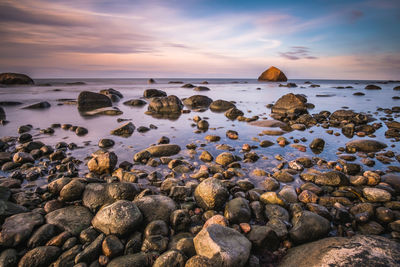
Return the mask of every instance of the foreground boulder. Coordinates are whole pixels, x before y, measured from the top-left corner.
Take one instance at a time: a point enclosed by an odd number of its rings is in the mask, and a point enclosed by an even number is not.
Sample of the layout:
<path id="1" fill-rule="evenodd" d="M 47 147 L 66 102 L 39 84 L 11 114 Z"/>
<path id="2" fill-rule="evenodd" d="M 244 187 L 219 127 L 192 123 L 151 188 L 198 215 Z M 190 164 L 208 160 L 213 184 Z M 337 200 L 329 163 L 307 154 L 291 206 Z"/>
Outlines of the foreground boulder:
<path id="1" fill-rule="evenodd" d="M 24 74 L 14 73 L 1 73 L 0 76 L 0 84 L 11 85 L 33 85 L 34 83 L 34 81 L 28 76 Z"/>
<path id="2" fill-rule="evenodd" d="M 306 104 L 307 101 L 305 97 L 291 93 L 285 95 L 278 99 L 271 109 L 271 113 L 278 114 L 284 116 L 296 116 L 307 113 L 307 109 Z"/>
<path id="3" fill-rule="evenodd" d="M 101 108 L 107 107 L 111 107 L 112 106 L 112 102 L 110 98 L 103 94 L 96 93 L 87 91 L 84 91 L 79 94 L 77 102 L 78 104 L 78 110 L 81 111 L 86 111 Z"/>
<path id="4" fill-rule="evenodd" d="M 363 139 L 359 140 L 354 140 L 347 143 L 346 144 L 346 150 L 350 152 L 377 152 L 387 147 L 387 145 L 379 141 L 374 140 L 370 139 Z"/>
<path id="5" fill-rule="evenodd" d="M 350 238 L 340 237 L 331 237 L 289 249 L 288 254 L 284 257 L 279 266 L 294 266 L 298 267 L 321 266 L 399 266 L 400 262 L 400 244 L 383 237 L 377 236 L 367 236 L 357 235 Z"/>
<path id="6" fill-rule="evenodd" d="M 296 243 L 303 243 L 313 241 L 325 237 L 329 233 L 330 229 L 330 222 L 323 217 L 315 213 L 308 211 L 303 211 L 295 217 L 293 224 L 294 225 L 289 234 L 291 239 Z"/>
<path id="7" fill-rule="evenodd" d="M 114 169 L 117 163 L 118 159 L 115 153 L 113 152 L 108 152 L 100 150 L 92 154 L 92 159 L 90 159 L 87 165 L 88 165 L 89 172 L 90 171 L 100 175 L 105 173 L 107 174 L 111 173 Z"/>
<path id="8" fill-rule="evenodd" d="M 200 95 L 194 95 L 190 97 L 183 100 L 183 104 L 188 107 L 191 108 L 208 108 L 213 101 L 212 99 L 206 96 Z"/>
<path id="9" fill-rule="evenodd" d="M 222 210 L 223 206 L 228 199 L 229 195 L 228 191 L 221 181 L 215 178 L 208 178 L 200 183 L 196 188 L 194 194 L 195 199 L 198 205 L 202 208 L 206 210 Z"/>
<path id="10" fill-rule="evenodd" d="M 216 266 L 245 266 L 250 254 L 251 246 L 251 242 L 245 237 L 234 229 L 217 224 L 214 224 L 202 229 L 193 240 L 197 255 L 203 256 L 212 260 Z"/>
<path id="11" fill-rule="evenodd" d="M 270 67 L 270 68 L 265 71 L 258 77 L 258 81 L 264 81 L 281 82 L 286 82 L 287 80 L 287 78 L 285 74 L 279 69 L 273 66 Z"/>
<path id="12" fill-rule="evenodd" d="M 35 267 L 48 266 L 54 261 L 55 261 L 60 254 L 61 253 L 61 249 L 55 246 L 39 246 L 27 252 L 21 259 L 18 265 L 20 267 Z"/>
<path id="13" fill-rule="evenodd" d="M 86 207 L 80 206 L 69 206 L 64 208 L 58 209 L 49 213 L 45 216 L 46 220 L 46 223 L 55 225 L 61 229 L 69 232 L 74 235 L 78 235 L 81 231 L 85 229 L 91 225 L 91 221 L 93 217 L 92 213 Z"/>
<path id="14" fill-rule="evenodd" d="M 168 223 L 170 219 L 171 213 L 176 210 L 176 203 L 170 198 L 166 196 L 160 195 L 148 195 L 150 196 L 145 196 L 134 201 L 136 205 L 140 210 L 143 216 L 144 222 L 147 224 L 152 221 L 157 220 L 162 220 Z"/>
<path id="15" fill-rule="evenodd" d="M 182 109 L 183 109 L 183 105 L 181 101 L 177 96 L 171 95 L 167 97 L 157 97 L 152 99 L 148 106 L 148 113 L 153 114 L 180 114 Z"/>

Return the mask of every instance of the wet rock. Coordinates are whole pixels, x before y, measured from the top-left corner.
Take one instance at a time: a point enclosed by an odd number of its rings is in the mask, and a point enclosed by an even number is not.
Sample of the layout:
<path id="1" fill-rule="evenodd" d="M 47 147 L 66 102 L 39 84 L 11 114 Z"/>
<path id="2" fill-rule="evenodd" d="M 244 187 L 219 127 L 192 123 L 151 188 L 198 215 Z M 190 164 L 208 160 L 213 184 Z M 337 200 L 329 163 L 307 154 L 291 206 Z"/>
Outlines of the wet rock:
<path id="1" fill-rule="evenodd" d="M 363 139 L 359 140 L 354 140 L 347 143 L 346 144 L 346 150 L 350 152 L 377 152 L 387 147 L 387 145 L 379 141 L 374 140 L 370 139 Z"/>
<path id="2" fill-rule="evenodd" d="M 16 73 L 1 73 L 0 76 L 0 84 L 9 85 L 33 85 L 34 83 L 34 81 L 28 76 L 24 74 Z"/>
<path id="3" fill-rule="evenodd" d="M 365 88 L 365 89 L 370 90 L 381 90 L 382 88 L 378 86 L 374 85 L 367 85 Z"/>
<path id="4" fill-rule="evenodd" d="M 89 171 L 93 172 L 100 175 L 105 173 L 107 174 L 112 173 L 117 163 L 118 159 L 115 153 L 113 152 L 107 152 L 100 150 L 92 154 L 93 158 L 88 161 L 88 167 Z"/>
<path id="5" fill-rule="evenodd" d="M 170 224 L 172 228 L 175 232 L 182 232 L 186 231 L 189 227 L 191 222 L 188 212 L 186 210 L 180 209 L 182 210 L 176 210 L 173 212 L 172 213 L 170 219 Z"/>
<path id="6" fill-rule="evenodd" d="M 25 213 L 21 213 L 6 218 L 2 226 L 2 230 L 0 233 L 0 245 L 7 247 L 14 247 L 21 244 L 27 240 L 31 234 L 33 229 L 37 226 L 41 225 L 44 221 L 42 216 L 40 214 L 33 212 L 29 212 Z"/>
<path id="7" fill-rule="evenodd" d="M 382 225 L 374 221 L 369 221 L 367 222 L 362 224 L 358 224 L 357 230 L 362 234 L 367 235 L 377 235 L 382 234 L 385 230 Z"/>
<path id="8" fill-rule="evenodd" d="M 277 180 L 281 182 L 288 183 L 294 181 L 294 177 L 286 171 L 282 170 L 283 171 L 278 171 L 273 174 L 273 177 Z"/>
<path id="9" fill-rule="evenodd" d="M 138 199 L 134 200 L 134 202 L 140 210 L 143 216 L 143 220 L 145 224 L 147 224 L 152 221 L 157 220 L 162 220 L 166 222 L 169 222 L 171 214 L 176 208 L 176 203 L 170 198 L 166 196 L 160 195 L 148 195 L 150 196 L 145 196 Z"/>
<path id="10" fill-rule="evenodd" d="M 123 114 L 123 113 L 119 108 L 115 107 L 106 107 L 104 108 L 97 108 L 92 110 L 86 111 L 81 111 L 80 114 L 84 116 L 93 116 L 102 115 L 113 116 L 117 116 Z"/>
<path id="11" fill-rule="evenodd" d="M 113 146 L 114 146 L 115 142 L 111 139 L 108 139 L 107 138 L 99 140 L 98 146 L 101 148 L 109 148 Z"/>
<path id="12" fill-rule="evenodd" d="M 207 151 L 203 151 L 199 157 L 199 159 L 205 162 L 211 162 L 213 160 L 213 156 Z"/>
<path id="13" fill-rule="evenodd" d="M 4 249 L 0 254 L 0 266 L 7 267 L 12 267 L 17 266 L 18 261 L 18 257 L 17 252 L 15 249 Z"/>
<path id="14" fill-rule="evenodd" d="M 75 235 L 79 234 L 83 230 L 90 226 L 93 216 L 91 212 L 85 207 L 81 206 L 69 206 L 64 208 L 58 209 L 49 213 L 45 217 L 46 219 L 46 223 L 55 225 L 62 230 L 67 231 Z"/>
<path id="15" fill-rule="evenodd" d="M 148 152 L 148 156 L 149 155 L 152 157 L 166 157 L 175 155 L 179 153 L 181 149 L 180 146 L 173 144 L 162 144 L 160 145 L 152 146 L 142 151 L 137 153 L 138 156 L 135 155 L 134 158 L 142 158 L 141 154 Z"/>
<path id="16" fill-rule="evenodd" d="M 24 152 L 18 152 L 13 155 L 13 162 L 16 163 L 22 164 L 27 163 L 33 163 L 35 161 L 31 154 Z"/>
<path id="17" fill-rule="evenodd" d="M 223 100 L 214 100 L 210 105 L 210 109 L 215 112 L 223 112 L 235 107 L 235 105 L 231 102 Z"/>
<path id="18" fill-rule="evenodd" d="M 0 200 L 0 223 L 1 223 L 8 217 L 17 214 L 21 213 L 28 212 L 28 209 L 23 206 L 19 205 L 9 201 L 4 200 Z M 6 194 L 4 191 L 2 193 Z"/>
<path id="19" fill-rule="evenodd" d="M 230 164 L 236 160 L 233 154 L 228 152 L 224 152 L 220 154 L 219 154 L 216 158 L 215 162 L 223 166 L 226 166 Z"/>
<path id="20" fill-rule="evenodd" d="M 287 80 L 287 78 L 285 74 L 279 69 L 273 66 L 270 67 L 270 68 L 265 71 L 258 77 L 258 81 L 265 81 L 282 82 L 286 82 Z"/>
<path id="21" fill-rule="evenodd" d="M 192 88 L 196 87 L 192 84 L 189 83 L 182 85 L 181 88 Z"/>
<path id="22" fill-rule="evenodd" d="M 279 196 L 278 195 L 276 192 L 264 192 L 260 197 L 260 201 L 265 204 L 276 204 L 281 206 L 285 206 L 285 200 Z"/>
<path id="23" fill-rule="evenodd" d="M 338 186 L 347 185 L 349 184 L 349 180 L 347 176 L 344 174 L 340 172 L 336 171 L 329 171 L 331 172 L 327 172 L 319 174 L 315 177 L 315 184 L 319 185 Z"/>
<path id="24" fill-rule="evenodd" d="M 50 266 L 51 263 L 57 259 L 61 252 L 60 248 L 53 246 L 40 246 L 42 247 L 37 247 L 29 251 L 23 256 L 19 262 L 18 266 L 21 267 L 33 267 Z"/>
<path id="25" fill-rule="evenodd" d="M 85 188 L 85 184 L 76 179 L 73 180 L 62 188 L 60 192 L 60 200 L 65 202 L 74 201 L 80 199 L 81 199 L 82 193 L 83 193 Z"/>
<path id="26" fill-rule="evenodd" d="M 28 244 L 28 247 L 32 248 L 45 245 L 50 239 L 57 235 L 59 231 L 58 230 L 56 226 L 51 224 L 46 224 L 44 225 L 43 225 L 35 231 L 28 241 L 27 246 Z"/>
<path id="27" fill-rule="evenodd" d="M 78 253 L 75 258 L 75 264 L 77 264 L 81 262 L 87 262 L 89 263 L 95 261 L 100 255 L 102 251 L 102 243 L 105 237 L 104 234 L 100 234 L 95 240 L 86 247 L 84 248 L 82 252 Z"/>
<path id="28" fill-rule="evenodd" d="M 400 248 L 399 244 L 386 238 L 378 236 L 369 236 L 357 235 L 350 238 L 340 237 L 333 237 L 327 238 L 314 242 L 306 244 L 289 249 L 288 254 L 284 257 L 279 266 L 296 266 L 300 267 L 313 266 L 375 266 L 383 264 L 386 266 L 396 266 L 400 260 L 399 252 Z"/>
<path id="29" fill-rule="evenodd" d="M 85 111 L 97 109 L 100 108 L 109 107 L 113 106 L 112 105 L 111 99 L 106 96 L 102 94 L 86 91 L 84 91 L 79 94 L 77 102 L 78 102 L 78 110 L 81 111 Z"/>
<path id="30" fill-rule="evenodd" d="M 294 223 L 293 227 L 289 233 L 292 240 L 296 243 L 304 243 L 316 240 L 322 238 L 326 236 L 330 230 L 330 223 L 327 219 L 312 212 L 308 211 L 301 211 Z"/>
<path id="31" fill-rule="evenodd" d="M 271 109 L 272 114 L 273 113 L 278 114 L 285 116 L 297 116 L 302 114 L 307 113 L 306 100 L 306 99 L 298 95 L 292 94 L 294 93 L 290 93 L 285 95 L 278 99 Z"/>
<path id="32" fill-rule="evenodd" d="M 197 127 L 198 129 L 203 131 L 207 131 L 209 127 L 209 124 L 207 120 L 201 120 L 197 122 Z"/>
<path id="33" fill-rule="evenodd" d="M 211 90 L 207 87 L 203 86 L 198 86 L 193 89 L 195 91 L 209 91 Z"/>
<path id="34" fill-rule="evenodd" d="M 203 256 L 221 263 L 222 266 L 244 266 L 249 258 L 251 247 L 251 242 L 238 232 L 230 228 L 222 226 L 217 224 L 213 224 L 201 230 L 194 239 L 194 243 L 197 255 Z"/>
<path id="35" fill-rule="evenodd" d="M 285 202 L 292 203 L 296 203 L 297 201 L 297 195 L 296 190 L 293 186 L 289 185 L 285 185 L 279 192 L 279 196 L 280 196 L 287 201 Z"/>
<path id="36" fill-rule="evenodd" d="M 119 235 L 121 236 L 131 231 L 134 231 L 137 226 L 141 223 L 142 219 L 142 215 L 140 211 L 137 206 L 133 203 L 129 201 L 123 200 L 119 200 L 112 204 L 104 207 L 96 214 L 92 221 L 92 225 L 98 230 L 108 235 L 113 234 Z"/>
<path id="37" fill-rule="evenodd" d="M 219 262 L 216 262 L 216 260 L 213 260 L 206 257 L 204 256 L 196 255 L 192 257 L 186 262 L 185 267 L 201 267 L 218 266 Z"/>
<path id="38" fill-rule="evenodd" d="M 171 95 L 167 97 L 157 97 L 152 99 L 148 106 L 148 112 L 152 114 L 180 114 L 182 109 L 183 109 L 183 105 L 180 99 L 174 95 Z"/>
<path id="39" fill-rule="evenodd" d="M 194 95 L 190 97 L 183 100 L 183 104 L 188 107 L 191 108 L 208 108 L 213 101 L 212 99 L 206 96 L 200 95 Z"/>
<path id="40" fill-rule="evenodd" d="M 133 99 L 123 102 L 124 105 L 133 106 L 142 106 L 147 104 L 147 102 L 143 100 L 139 99 Z"/>
<path id="41" fill-rule="evenodd" d="M 167 267 L 172 266 L 181 267 L 185 266 L 186 257 L 181 253 L 178 251 L 174 250 L 170 250 L 160 255 L 156 260 L 153 265 L 153 267 Z"/>
<path id="42" fill-rule="evenodd" d="M 165 92 L 161 90 L 155 89 L 146 89 L 143 94 L 143 97 L 148 98 L 159 97 L 163 97 L 167 96 L 166 92 Z"/>
<path id="43" fill-rule="evenodd" d="M 110 134 L 118 136 L 127 137 L 131 136 L 133 133 L 135 129 L 135 127 L 133 123 L 132 122 L 128 122 L 117 128 L 111 131 Z"/>
<path id="44" fill-rule="evenodd" d="M 273 220 L 271 219 L 275 218 L 279 219 L 285 222 L 289 222 L 289 214 L 287 210 L 279 205 L 273 204 L 269 204 L 265 205 L 265 215 L 269 220 Z"/>
<path id="45" fill-rule="evenodd" d="M 274 143 L 274 142 L 268 140 L 265 140 L 261 141 L 259 145 L 261 146 L 259 147 L 269 147 L 275 144 Z"/>
<path id="46" fill-rule="evenodd" d="M 51 107 L 51 104 L 46 101 L 44 101 L 42 102 L 37 103 L 24 107 L 22 108 L 24 109 L 46 109 Z"/>
<path id="47" fill-rule="evenodd" d="M 363 189 L 363 194 L 366 199 L 371 202 L 387 202 L 391 200 L 391 194 L 385 190 L 377 188 L 369 188 L 367 187 Z"/>
<path id="48" fill-rule="evenodd" d="M 102 246 L 102 250 L 104 255 L 110 258 L 113 258 L 120 255 L 123 251 L 124 250 L 124 246 L 117 236 L 113 235 L 108 235 L 103 241 Z"/>
<path id="49" fill-rule="evenodd" d="M 229 194 L 226 188 L 220 180 L 213 178 L 208 178 L 200 183 L 195 189 L 194 196 L 196 201 L 199 206 L 206 210 L 221 210 L 229 196 Z"/>
<path id="50" fill-rule="evenodd" d="M 277 250 L 279 247 L 280 241 L 277 235 L 273 229 L 267 226 L 265 226 L 253 225 L 251 231 L 248 233 L 247 238 L 251 241 L 252 245 L 252 249 L 261 253 L 266 249 L 272 252 L 273 251 Z"/>
<path id="51" fill-rule="evenodd" d="M 251 217 L 251 212 L 248 201 L 248 200 L 245 199 L 240 197 L 239 198 L 235 198 L 231 200 L 227 203 L 225 207 L 224 216 L 228 219 L 230 223 L 234 224 L 238 224 L 246 222 L 249 222 Z"/>
<path id="52" fill-rule="evenodd" d="M 397 193 L 400 193 L 400 175 L 390 174 L 386 174 L 381 177 L 383 182 L 384 182 L 390 185 L 395 189 Z M 373 185 L 375 184 L 370 184 Z"/>
<path id="53" fill-rule="evenodd" d="M 235 120 L 237 117 L 242 116 L 244 115 L 243 111 L 240 110 L 235 107 L 231 108 L 225 112 L 225 115 L 228 119 Z"/>
<path id="54" fill-rule="evenodd" d="M 147 267 L 152 265 L 148 263 L 150 262 L 149 261 L 145 253 L 138 253 L 134 254 L 130 254 L 118 257 L 114 259 L 109 262 L 108 267 L 129 267 L 134 266 Z"/>

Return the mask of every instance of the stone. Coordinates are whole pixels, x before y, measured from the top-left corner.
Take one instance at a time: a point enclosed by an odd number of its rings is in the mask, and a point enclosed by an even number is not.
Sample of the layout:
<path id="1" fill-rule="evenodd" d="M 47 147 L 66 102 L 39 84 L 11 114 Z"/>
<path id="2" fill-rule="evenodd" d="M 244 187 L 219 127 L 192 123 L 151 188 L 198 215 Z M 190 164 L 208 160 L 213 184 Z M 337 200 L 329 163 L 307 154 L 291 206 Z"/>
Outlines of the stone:
<path id="1" fill-rule="evenodd" d="M 300 267 L 317 266 L 378 266 L 382 265 L 387 266 L 397 266 L 400 261 L 400 245 L 396 242 L 380 236 L 371 236 L 358 235 L 347 238 L 345 237 L 330 237 L 310 243 L 295 247 L 289 250 L 278 266 L 296 266 Z"/>
<path id="2" fill-rule="evenodd" d="M 213 178 L 208 178 L 201 182 L 196 188 L 194 193 L 194 197 L 198 205 L 202 208 L 206 210 L 221 210 L 229 196 L 228 191 L 224 185 L 220 180 Z"/>
<path id="3" fill-rule="evenodd" d="M 279 196 L 276 192 L 264 192 L 260 197 L 260 201 L 265 204 L 276 204 L 281 206 L 285 206 L 286 203 L 284 199 Z"/>
<path id="4" fill-rule="evenodd" d="M 279 69 L 273 66 L 272 66 L 265 71 L 258 77 L 258 81 L 264 81 L 281 82 L 286 82 L 287 80 L 287 78 L 285 74 Z"/>
<path id="5" fill-rule="evenodd" d="M 240 110 L 235 107 L 233 107 L 226 111 L 224 115 L 229 119 L 234 120 L 238 117 L 244 115 L 243 111 Z"/>
<path id="6" fill-rule="evenodd" d="M 139 159 L 143 157 L 142 154 L 148 153 L 147 154 L 151 157 L 167 157 L 175 155 L 179 153 L 181 149 L 180 146 L 173 144 L 162 144 L 160 145 L 152 146 L 146 149 L 135 154 L 134 159 Z"/>
<path id="7" fill-rule="evenodd" d="M 61 249 L 55 246 L 41 246 L 33 249 L 27 252 L 21 259 L 18 264 L 19 267 L 35 267 L 50 266 L 51 263 L 57 259 L 61 252 Z"/>
<path id="8" fill-rule="evenodd" d="M 203 228 L 193 239 L 197 255 L 203 256 L 221 263 L 221 266 L 245 266 L 246 263 L 250 255 L 251 246 L 251 242 L 245 237 L 238 232 L 228 227 L 225 227 L 218 224 L 213 224 L 205 228 Z"/>
<path id="9" fill-rule="evenodd" d="M 199 157 L 200 160 L 205 162 L 209 162 L 213 161 L 213 156 L 207 151 L 203 151 Z"/>
<path id="10" fill-rule="evenodd" d="M 210 109 L 215 112 L 224 112 L 232 108 L 236 107 L 233 103 L 228 101 L 222 100 L 214 100 L 210 105 Z"/>
<path id="11" fill-rule="evenodd" d="M 309 145 L 312 150 L 322 151 L 323 150 L 325 145 L 325 141 L 323 139 L 319 138 L 315 138 L 310 144 L 311 145 Z"/>
<path id="12" fill-rule="evenodd" d="M 387 147 L 387 145 L 379 141 L 378 141 L 371 139 L 361 139 L 359 140 L 354 140 L 347 143 L 346 144 L 346 150 L 350 152 L 367 152 L 365 153 L 372 152 L 377 152 Z"/>
<path id="13" fill-rule="evenodd" d="M 318 174 L 315 178 L 315 184 L 319 185 L 338 186 L 348 185 L 349 184 L 349 180 L 347 176 L 341 172 L 337 171 L 331 171 L 327 172 Z"/>
<path id="14" fill-rule="evenodd" d="M 14 249 L 4 249 L 0 254 L 0 266 L 5 267 L 10 267 L 17 266 L 18 262 L 18 258 L 17 251 Z"/>
<path id="15" fill-rule="evenodd" d="M 85 188 L 85 184 L 84 184 L 77 179 L 73 179 L 73 180 L 63 187 L 60 192 L 60 200 L 63 201 L 67 202 L 74 201 L 76 200 L 81 199 L 82 193 L 84 192 Z"/>
<path id="16" fill-rule="evenodd" d="M 9 201 L 3 200 L 0 199 L 0 223 L 2 223 L 6 218 L 16 214 L 28 212 L 29 210 L 25 207 L 21 205 L 19 205 Z"/>
<path id="17" fill-rule="evenodd" d="M 211 259 L 208 258 L 204 256 L 196 255 L 192 257 L 186 262 L 185 267 L 205 267 L 214 266 L 218 266 L 219 262 L 217 263 Z"/>
<path id="18" fill-rule="evenodd" d="M 166 92 L 162 91 L 163 90 L 153 89 L 146 89 L 143 94 L 143 97 L 146 98 L 160 97 L 164 97 L 167 96 Z"/>
<path id="19" fill-rule="evenodd" d="M 30 248 L 34 248 L 36 247 L 45 245 L 50 239 L 57 235 L 58 231 L 59 232 L 56 226 L 51 224 L 44 224 L 35 231 L 32 235 L 28 241 L 27 246 Z"/>
<path id="20" fill-rule="evenodd" d="M 13 162 L 16 163 L 22 164 L 27 163 L 33 163 L 35 161 L 31 154 L 24 152 L 18 152 L 13 155 Z"/>
<path id="21" fill-rule="evenodd" d="M 278 171 L 273 174 L 273 177 L 277 180 L 281 182 L 288 183 L 294 181 L 294 177 L 286 171 L 282 170 L 280 171 Z"/>
<path id="22" fill-rule="evenodd" d="M 400 175 L 392 174 L 386 174 L 381 177 L 381 178 L 383 182 L 388 184 L 394 188 L 397 193 L 400 193 Z M 370 184 L 373 185 L 375 184 Z"/>
<path id="23" fill-rule="evenodd" d="M 118 160 L 117 155 L 113 152 L 108 152 L 100 150 L 92 154 L 92 159 L 89 160 L 87 165 L 88 165 L 89 172 L 90 171 L 100 175 L 103 174 L 108 174 L 112 173 L 116 165 Z"/>
<path id="24" fill-rule="evenodd" d="M 207 87 L 203 86 L 197 86 L 192 89 L 195 91 L 209 91 L 211 90 Z"/>
<path id="25" fill-rule="evenodd" d="M 45 216 L 46 220 L 46 223 L 55 225 L 61 229 L 69 232 L 74 235 L 78 235 L 81 231 L 85 229 L 91 225 L 91 221 L 93 217 L 92 213 L 86 207 L 80 206 L 67 206 L 67 207 L 55 210 L 49 213 Z"/>
<path id="26" fill-rule="evenodd" d="M 169 222 L 172 212 L 176 210 L 176 203 L 170 198 L 166 196 L 160 195 L 148 195 L 135 200 L 134 202 L 140 210 L 143 216 L 143 220 L 145 224 L 147 224 L 155 220 L 162 220 L 166 222 Z"/>
<path id="27" fill-rule="evenodd" d="M 159 256 L 156 260 L 153 265 L 153 267 L 168 267 L 172 266 L 177 267 L 184 267 L 185 265 L 186 257 L 181 252 L 174 250 L 170 250 L 166 252 L 165 252 Z"/>
<path id="28" fill-rule="evenodd" d="M 101 148 L 109 148 L 113 146 L 114 146 L 115 143 L 116 142 L 111 139 L 103 138 L 105 139 L 100 139 L 98 145 Z"/>
<path id="29" fill-rule="evenodd" d="M 306 101 L 307 100 L 302 97 L 298 95 L 292 94 L 294 93 L 290 93 L 285 95 L 278 99 L 274 105 L 272 106 L 271 111 L 272 113 L 279 114 L 286 116 L 290 116 L 294 115 L 297 116 L 302 114 L 307 113 Z"/>
<path id="30" fill-rule="evenodd" d="M 226 166 L 232 163 L 236 160 L 233 154 L 229 152 L 224 152 L 220 154 L 216 157 L 216 158 L 215 162 L 223 166 Z"/>
<path id="31" fill-rule="evenodd" d="M 132 122 L 128 122 L 115 129 L 110 132 L 110 134 L 123 137 L 128 137 L 132 135 L 135 129 L 135 127 L 133 123 Z"/>
<path id="32" fill-rule="evenodd" d="M 202 95 L 194 95 L 190 97 L 183 100 L 183 104 L 188 107 L 193 109 L 200 108 L 208 108 L 213 101 L 212 99 L 206 96 Z"/>
<path id="33" fill-rule="evenodd" d="M 382 88 L 376 85 L 371 85 L 373 84 L 365 86 L 365 89 L 368 90 L 381 90 Z"/>
<path id="34" fill-rule="evenodd" d="M 114 257 L 118 256 L 123 253 L 124 247 L 124 246 L 117 236 L 113 235 L 110 235 L 106 236 L 102 243 L 102 250 L 104 255 L 110 258 L 114 258 Z"/>
<path id="35" fill-rule="evenodd" d="M 107 267 L 130 267 L 134 266 L 147 267 L 151 266 L 150 261 L 145 253 L 138 253 L 134 254 L 130 254 L 118 257 L 112 260 L 108 263 Z"/>
<path id="36" fill-rule="evenodd" d="M 270 220 L 274 218 L 277 218 L 285 222 L 289 222 L 289 214 L 287 210 L 279 205 L 275 204 L 269 204 L 265 205 L 265 216 Z"/>
<path id="37" fill-rule="evenodd" d="M 280 244 L 280 241 L 277 235 L 273 229 L 267 226 L 265 226 L 253 225 L 251 230 L 248 234 L 247 237 L 252 244 L 252 249 L 256 251 L 262 252 L 266 249 L 272 252 L 278 249 Z"/>
<path id="38" fill-rule="evenodd" d="M 250 221 L 251 217 L 251 212 L 248 201 L 249 200 L 239 197 L 231 200 L 226 204 L 224 214 L 225 218 L 228 219 L 231 224 L 235 224 L 246 223 Z"/>
<path id="39" fill-rule="evenodd" d="M 77 264 L 81 262 L 88 263 L 95 261 L 101 254 L 102 250 L 102 243 L 105 237 L 105 235 L 104 234 L 100 234 L 94 241 L 87 246 L 80 252 L 76 255 L 75 260 L 75 264 Z"/>
<path id="40" fill-rule="evenodd" d="M 308 211 L 302 211 L 297 216 L 292 228 L 289 233 L 291 240 L 298 244 L 304 243 L 316 240 L 325 237 L 329 233 L 330 229 L 330 222 L 325 218 L 315 213 Z"/>
<path id="41" fill-rule="evenodd" d="M 112 101 L 106 96 L 102 94 L 86 91 L 84 91 L 79 94 L 77 102 L 78 104 L 78 110 L 81 111 L 87 111 L 97 109 L 99 108 L 110 107 L 112 106 Z"/>
<path id="42" fill-rule="evenodd" d="M 118 200 L 112 204 L 104 207 L 98 211 L 92 221 L 92 225 L 98 230 L 101 231 L 107 235 L 112 234 L 122 236 L 134 230 L 141 224 L 143 217 L 138 207 L 132 202 L 124 200 Z"/>
<path id="43" fill-rule="evenodd" d="M 38 213 L 34 212 L 28 212 L 24 213 L 20 213 L 6 218 L 2 226 L 2 229 L 0 233 L 0 245 L 7 247 L 15 247 L 25 242 L 30 236 L 34 228 L 38 226 L 43 224 L 44 221 L 42 216 Z"/>
<path id="44" fill-rule="evenodd" d="M 139 99 L 133 99 L 123 102 L 124 105 L 133 106 L 142 106 L 147 104 L 147 102 L 143 100 Z"/>
<path id="45" fill-rule="evenodd" d="M 181 101 L 178 97 L 174 95 L 171 95 L 167 97 L 157 97 L 152 99 L 148 106 L 148 112 L 154 114 L 180 114 L 182 109 L 183 109 L 183 105 Z"/>
<path id="46" fill-rule="evenodd" d="M 369 201 L 372 202 L 387 202 L 391 200 L 391 194 L 387 191 L 383 189 L 365 187 L 362 192 L 363 192 L 364 197 Z"/>
<path id="47" fill-rule="evenodd" d="M 34 81 L 28 76 L 24 74 L 16 73 L 1 73 L 0 76 L 0 84 L 9 85 L 33 85 L 34 83 Z"/>

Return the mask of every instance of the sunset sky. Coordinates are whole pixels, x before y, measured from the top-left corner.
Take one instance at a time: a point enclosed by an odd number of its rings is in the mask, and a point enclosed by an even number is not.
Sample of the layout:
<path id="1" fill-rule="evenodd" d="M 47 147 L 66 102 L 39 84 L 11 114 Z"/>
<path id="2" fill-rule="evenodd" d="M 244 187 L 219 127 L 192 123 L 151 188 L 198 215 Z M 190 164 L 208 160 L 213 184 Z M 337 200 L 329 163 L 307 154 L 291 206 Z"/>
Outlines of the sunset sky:
<path id="1" fill-rule="evenodd" d="M 263 70 L 272 65 L 281 68 L 289 78 L 360 79 L 400 79 L 400 0 L 318 0 L 310 1 L 286 0 L 278 1 L 258 0 L 254 1 L 214 0 L 112 0 L 0 0 L 0 72 L 24 72 L 35 78 L 81 78 L 85 77 L 102 78 L 168 77 L 231 78 L 256 78 Z"/>

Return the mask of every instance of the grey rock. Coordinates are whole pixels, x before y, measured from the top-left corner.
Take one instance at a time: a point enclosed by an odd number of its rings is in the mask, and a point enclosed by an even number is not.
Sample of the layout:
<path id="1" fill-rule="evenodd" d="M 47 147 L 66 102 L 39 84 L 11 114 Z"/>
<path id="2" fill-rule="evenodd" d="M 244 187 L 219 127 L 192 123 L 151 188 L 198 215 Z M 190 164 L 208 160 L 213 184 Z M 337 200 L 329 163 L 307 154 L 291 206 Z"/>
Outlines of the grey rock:
<path id="1" fill-rule="evenodd" d="M 64 208 L 58 209 L 47 214 L 45 217 L 48 224 L 53 224 L 65 231 L 67 231 L 74 235 L 77 235 L 83 230 L 90 226 L 93 216 L 91 212 L 86 207 L 80 206 L 69 206 Z"/>

